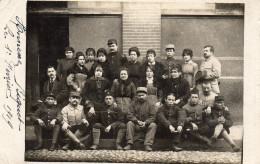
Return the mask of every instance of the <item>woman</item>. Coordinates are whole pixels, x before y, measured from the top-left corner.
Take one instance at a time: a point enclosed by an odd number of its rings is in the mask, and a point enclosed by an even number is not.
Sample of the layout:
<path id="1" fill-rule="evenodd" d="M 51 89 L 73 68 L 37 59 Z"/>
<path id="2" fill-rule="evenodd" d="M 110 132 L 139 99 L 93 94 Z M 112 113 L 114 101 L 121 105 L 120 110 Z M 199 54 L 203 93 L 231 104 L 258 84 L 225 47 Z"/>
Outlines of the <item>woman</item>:
<path id="1" fill-rule="evenodd" d="M 137 87 L 146 87 L 147 89 L 147 99 L 153 104 L 160 105 L 157 103 L 160 103 L 162 99 L 162 91 L 159 87 L 159 83 L 157 79 L 156 79 L 154 75 L 155 71 L 156 71 L 154 66 L 147 66 L 145 72 L 146 70 L 146 74 L 145 78 L 142 79 L 138 81 Z"/>
<path id="2" fill-rule="evenodd" d="M 193 51 L 192 50 L 187 48 L 188 49 L 184 49 L 182 54 L 183 58 L 185 61 L 185 62 L 182 66 L 182 68 L 183 78 L 187 80 L 189 84 L 191 90 L 192 89 L 196 86 L 195 80 L 195 76 L 198 71 L 198 65 L 194 62 L 192 60 L 193 55 Z"/>
<path id="3" fill-rule="evenodd" d="M 113 84 L 111 88 L 112 95 L 115 97 L 118 107 L 120 108 L 126 118 L 126 115 L 130 106 L 131 102 L 134 97 L 136 93 L 136 87 L 132 81 L 128 79 L 128 75 L 129 73 L 127 68 L 123 67 L 120 70 L 120 79 L 113 82 Z"/>

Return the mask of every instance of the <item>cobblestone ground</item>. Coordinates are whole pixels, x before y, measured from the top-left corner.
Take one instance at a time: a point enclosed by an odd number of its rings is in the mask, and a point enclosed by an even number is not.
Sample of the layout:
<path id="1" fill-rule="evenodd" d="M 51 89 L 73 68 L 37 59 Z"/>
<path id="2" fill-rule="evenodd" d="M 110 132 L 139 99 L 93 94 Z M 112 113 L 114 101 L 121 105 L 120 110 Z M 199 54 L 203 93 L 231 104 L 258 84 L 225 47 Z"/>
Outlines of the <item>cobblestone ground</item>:
<path id="1" fill-rule="evenodd" d="M 80 162 L 114 162 L 112 163 L 121 162 L 119 163 L 126 162 L 130 162 L 139 163 L 143 162 L 148 163 L 204 163 L 227 163 L 225 164 L 241 163 L 241 152 L 236 153 L 230 152 L 213 152 L 191 151 L 174 152 L 172 151 L 155 151 L 151 152 L 131 150 L 131 151 L 104 150 L 76 150 L 70 151 L 56 150 L 52 152 L 46 149 L 41 150 L 29 150 L 25 152 L 25 157 L 26 161 L 60 161 L 65 162 L 63 161 Z"/>

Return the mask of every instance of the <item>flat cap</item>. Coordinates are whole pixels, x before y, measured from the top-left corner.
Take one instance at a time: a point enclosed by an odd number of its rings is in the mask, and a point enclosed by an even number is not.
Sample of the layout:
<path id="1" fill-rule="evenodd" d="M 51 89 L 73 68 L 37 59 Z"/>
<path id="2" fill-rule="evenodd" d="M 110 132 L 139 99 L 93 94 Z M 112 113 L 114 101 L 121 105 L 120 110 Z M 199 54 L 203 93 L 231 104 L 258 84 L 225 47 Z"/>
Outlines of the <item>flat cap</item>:
<path id="1" fill-rule="evenodd" d="M 175 48 L 174 44 L 167 44 L 165 48 L 166 49 L 175 49 Z"/>
<path id="2" fill-rule="evenodd" d="M 224 96 L 218 95 L 220 96 L 215 96 L 215 100 L 216 102 L 219 101 L 224 101 Z"/>
<path id="3" fill-rule="evenodd" d="M 55 97 L 55 95 L 53 93 L 49 92 L 45 94 L 45 98 L 50 97 L 56 98 Z"/>
<path id="4" fill-rule="evenodd" d="M 115 39 L 109 39 L 107 45 L 116 44 L 117 46 L 117 40 Z"/>
<path id="5" fill-rule="evenodd" d="M 73 92 L 70 92 L 70 97 L 74 96 L 75 97 L 81 97 L 80 93 L 75 91 L 71 91 Z"/>
<path id="6" fill-rule="evenodd" d="M 136 93 L 142 92 L 147 94 L 147 88 L 145 87 L 138 87 L 136 91 Z"/>

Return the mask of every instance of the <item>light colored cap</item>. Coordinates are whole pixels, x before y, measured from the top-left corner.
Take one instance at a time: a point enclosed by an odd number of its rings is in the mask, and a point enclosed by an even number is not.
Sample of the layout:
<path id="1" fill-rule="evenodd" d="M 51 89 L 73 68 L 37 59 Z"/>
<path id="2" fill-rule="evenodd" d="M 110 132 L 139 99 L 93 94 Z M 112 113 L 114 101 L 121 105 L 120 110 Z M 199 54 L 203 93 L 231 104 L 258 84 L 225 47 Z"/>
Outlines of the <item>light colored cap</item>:
<path id="1" fill-rule="evenodd" d="M 143 92 L 147 94 L 147 88 L 145 87 L 138 87 L 136 92 L 138 93 L 139 92 Z"/>

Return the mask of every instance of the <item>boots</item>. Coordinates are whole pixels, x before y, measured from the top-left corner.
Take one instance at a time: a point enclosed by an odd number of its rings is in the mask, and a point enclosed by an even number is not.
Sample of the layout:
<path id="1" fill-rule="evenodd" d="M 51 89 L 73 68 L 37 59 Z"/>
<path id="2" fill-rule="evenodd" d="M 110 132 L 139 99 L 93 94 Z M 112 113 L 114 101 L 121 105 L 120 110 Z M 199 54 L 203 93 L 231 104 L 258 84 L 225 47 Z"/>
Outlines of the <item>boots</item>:
<path id="1" fill-rule="evenodd" d="M 79 141 L 79 139 L 75 136 L 77 135 L 78 137 L 80 135 L 78 131 L 76 131 L 78 132 L 74 134 L 77 134 L 75 135 L 69 130 L 68 129 L 65 133 L 66 136 L 72 141 L 77 143 L 77 148 L 81 149 L 85 149 L 85 145 Z M 61 148 L 64 150 L 68 150 L 69 148 L 69 143 L 67 144 Z"/>
<path id="2" fill-rule="evenodd" d="M 198 139 L 203 142 L 206 143 L 207 146 L 211 147 L 212 146 L 211 141 L 211 140 L 206 137 L 201 135 L 197 132 L 192 132 L 191 134 Z"/>
<path id="3" fill-rule="evenodd" d="M 35 125 L 34 127 L 34 131 L 36 135 L 37 143 L 37 145 L 32 149 L 37 150 L 42 149 L 43 145 L 42 147 L 42 130 L 40 126 L 39 125 Z"/>
<path id="4" fill-rule="evenodd" d="M 224 130 L 221 134 L 223 138 L 232 148 L 234 152 L 239 152 L 240 150 L 240 148 L 236 146 L 236 145 L 232 139 L 231 139 L 226 130 Z"/>
<path id="5" fill-rule="evenodd" d="M 123 150 L 123 147 L 121 145 L 123 140 L 126 136 L 126 129 L 120 129 L 118 132 L 116 142 L 116 149 L 119 150 Z"/>
<path id="6" fill-rule="evenodd" d="M 60 126 L 59 125 L 55 125 L 53 129 L 53 133 L 52 144 L 50 148 L 49 149 L 50 151 L 54 151 L 56 143 L 57 143 L 58 135 L 59 137 Z"/>
<path id="7" fill-rule="evenodd" d="M 93 145 L 89 148 L 92 150 L 96 150 L 99 143 L 100 135 L 101 134 L 100 129 L 93 128 L 92 133 L 93 131 Z"/>
<path id="8" fill-rule="evenodd" d="M 211 138 L 211 143 L 216 143 L 218 137 L 223 130 L 223 124 L 219 124 L 215 127 L 214 134 Z"/>

